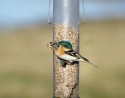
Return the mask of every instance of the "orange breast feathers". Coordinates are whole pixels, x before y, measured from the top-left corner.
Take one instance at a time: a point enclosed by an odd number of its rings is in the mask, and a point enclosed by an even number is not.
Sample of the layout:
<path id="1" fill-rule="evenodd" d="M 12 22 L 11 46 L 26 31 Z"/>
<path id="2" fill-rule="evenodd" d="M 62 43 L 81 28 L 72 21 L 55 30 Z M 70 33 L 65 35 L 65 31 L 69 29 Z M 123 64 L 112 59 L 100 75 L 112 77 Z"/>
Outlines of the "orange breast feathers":
<path id="1" fill-rule="evenodd" d="M 67 48 L 61 46 L 58 48 L 59 49 L 54 51 L 57 56 L 60 56 L 65 54 L 64 51 L 67 51 Z"/>

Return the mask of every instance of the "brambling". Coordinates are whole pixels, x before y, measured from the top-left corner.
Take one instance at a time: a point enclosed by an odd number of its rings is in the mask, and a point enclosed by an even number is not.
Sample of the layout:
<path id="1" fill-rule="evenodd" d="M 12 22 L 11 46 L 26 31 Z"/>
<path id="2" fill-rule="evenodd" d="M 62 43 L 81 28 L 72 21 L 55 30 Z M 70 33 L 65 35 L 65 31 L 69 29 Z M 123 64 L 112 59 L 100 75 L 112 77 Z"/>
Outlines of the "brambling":
<path id="1" fill-rule="evenodd" d="M 92 63 L 86 58 L 82 56 L 77 52 L 73 50 L 72 45 L 69 41 L 65 41 L 63 40 L 59 42 L 51 42 L 48 44 L 46 45 L 49 47 L 53 50 L 56 56 L 62 61 L 64 62 L 62 62 L 63 66 L 67 64 L 72 64 L 76 62 L 83 61 L 88 63 L 96 67 L 99 67 L 97 66 Z"/>

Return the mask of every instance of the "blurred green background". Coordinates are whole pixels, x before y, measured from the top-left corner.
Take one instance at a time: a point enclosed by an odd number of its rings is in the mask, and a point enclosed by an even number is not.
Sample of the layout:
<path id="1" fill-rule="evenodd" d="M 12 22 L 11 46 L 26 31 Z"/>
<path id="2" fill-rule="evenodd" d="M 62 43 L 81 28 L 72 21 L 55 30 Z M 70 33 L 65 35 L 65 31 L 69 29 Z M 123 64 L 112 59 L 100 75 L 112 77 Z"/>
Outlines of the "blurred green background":
<path id="1" fill-rule="evenodd" d="M 52 32 L 53 30 L 52 25 L 47 25 L 45 21 L 47 17 L 44 19 L 43 17 L 39 15 L 40 11 L 36 10 L 39 17 L 42 17 L 39 19 L 38 17 L 32 18 L 26 22 L 23 16 L 21 17 L 16 17 L 18 21 L 14 23 L 13 21 L 9 22 L 6 21 L 7 17 L 11 19 L 15 19 L 13 17 L 9 17 L 7 10 L 0 10 L 6 13 L 0 13 L 0 21 L 2 21 L 0 25 L 0 98 L 52 98 L 53 94 L 52 73 L 53 73 L 52 58 L 52 51 L 45 45 L 52 40 Z M 119 16 L 118 18 L 110 17 L 108 18 L 104 16 L 101 20 L 91 18 L 91 16 L 86 24 L 81 24 L 80 29 L 80 53 L 90 60 L 96 65 L 100 67 L 99 69 L 94 67 L 89 64 L 85 63 L 80 63 L 80 97 L 83 98 L 125 98 L 125 23 L 124 19 Z M 8 16 L 4 18 L 3 16 L 8 14 Z M 15 11 L 14 15 L 15 17 L 15 13 L 21 13 Z M 120 11 L 122 15 L 122 11 L 120 10 Z M 37 5 L 37 3 L 33 5 Z M 21 21 L 24 20 L 24 22 Z M 24 2 L 26 1 L 21 1 Z"/>

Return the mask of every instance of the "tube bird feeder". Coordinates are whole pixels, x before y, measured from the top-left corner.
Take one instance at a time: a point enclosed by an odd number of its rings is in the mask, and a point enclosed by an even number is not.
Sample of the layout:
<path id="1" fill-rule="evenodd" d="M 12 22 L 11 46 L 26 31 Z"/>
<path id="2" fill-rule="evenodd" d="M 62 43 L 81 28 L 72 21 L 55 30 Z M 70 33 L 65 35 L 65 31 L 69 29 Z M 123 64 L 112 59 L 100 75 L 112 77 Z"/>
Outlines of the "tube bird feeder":
<path id="1" fill-rule="evenodd" d="M 72 47 L 75 51 L 79 52 L 79 19 L 79 0 L 53 0 L 53 41 L 58 42 L 63 41 L 67 41 L 71 43 Z M 53 81 L 54 89 L 53 94 L 53 98 L 79 98 L 79 63 L 70 64 L 66 64 L 66 66 L 64 67 L 61 66 L 60 59 L 56 56 L 54 54 L 53 59 Z"/>

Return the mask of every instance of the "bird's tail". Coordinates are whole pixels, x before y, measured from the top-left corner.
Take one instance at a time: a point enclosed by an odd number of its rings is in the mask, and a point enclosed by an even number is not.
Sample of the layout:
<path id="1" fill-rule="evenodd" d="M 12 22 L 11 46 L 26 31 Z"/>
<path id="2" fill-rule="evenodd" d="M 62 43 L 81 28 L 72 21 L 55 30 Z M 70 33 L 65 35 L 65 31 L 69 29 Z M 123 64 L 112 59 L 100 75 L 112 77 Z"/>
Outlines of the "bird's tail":
<path id="1" fill-rule="evenodd" d="M 88 61 L 89 64 L 94 66 L 95 67 L 99 68 L 99 67 Z"/>
<path id="2" fill-rule="evenodd" d="M 99 68 L 99 67 L 90 62 L 87 58 L 82 57 L 83 61 L 84 61 L 90 64 L 91 65 L 93 65 L 95 67 Z"/>

